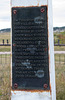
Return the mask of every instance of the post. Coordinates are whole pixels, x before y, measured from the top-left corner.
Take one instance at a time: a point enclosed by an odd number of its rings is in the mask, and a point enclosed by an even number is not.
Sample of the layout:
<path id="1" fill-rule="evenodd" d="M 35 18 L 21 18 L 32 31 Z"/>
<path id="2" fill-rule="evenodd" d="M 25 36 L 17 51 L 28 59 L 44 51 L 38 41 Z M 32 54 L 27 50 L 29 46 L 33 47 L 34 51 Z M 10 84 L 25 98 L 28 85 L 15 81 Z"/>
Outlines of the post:
<path id="1" fill-rule="evenodd" d="M 4 38 L 3 40 L 3 46 L 4 44 Z"/>
<path id="2" fill-rule="evenodd" d="M 7 40 L 7 45 L 9 42 L 7 38 Z"/>
<path id="3" fill-rule="evenodd" d="M 58 47 L 60 44 L 60 40 L 58 38 Z"/>
<path id="4" fill-rule="evenodd" d="M 55 82 L 55 75 L 54 58 L 54 45 L 53 32 L 52 15 L 52 0 L 13 0 L 11 1 L 12 17 L 12 73 L 11 73 L 12 75 L 11 80 L 12 78 L 11 87 L 11 100 L 56 100 Z"/>

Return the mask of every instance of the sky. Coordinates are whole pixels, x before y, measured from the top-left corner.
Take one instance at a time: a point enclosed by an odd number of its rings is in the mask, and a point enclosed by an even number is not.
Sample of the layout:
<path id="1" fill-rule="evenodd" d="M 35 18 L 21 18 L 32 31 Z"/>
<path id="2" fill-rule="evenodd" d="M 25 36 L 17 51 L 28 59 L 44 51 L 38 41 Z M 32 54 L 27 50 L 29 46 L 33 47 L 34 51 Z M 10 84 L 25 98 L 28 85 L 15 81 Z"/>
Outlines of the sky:
<path id="1" fill-rule="evenodd" d="M 65 0 L 52 0 L 53 14 L 53 26 L 56 27 L 58 26 L 59 27 L 65 26 Z M 11 27 L 11 13 L 10 0 L 0 0 L 0 29 L 9 28 Z"/>

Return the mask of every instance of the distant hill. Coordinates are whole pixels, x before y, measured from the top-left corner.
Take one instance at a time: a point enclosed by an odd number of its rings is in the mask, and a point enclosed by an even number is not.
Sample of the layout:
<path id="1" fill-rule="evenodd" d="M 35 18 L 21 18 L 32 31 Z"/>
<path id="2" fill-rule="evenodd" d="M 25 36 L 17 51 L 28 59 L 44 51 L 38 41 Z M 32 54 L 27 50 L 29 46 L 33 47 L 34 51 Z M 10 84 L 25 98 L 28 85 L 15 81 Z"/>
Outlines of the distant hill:
<path id="1" fill-rule="evenodd" d="M 53 30 L 55 32 L 64 32 L 65 30 L 65 26 L 63 27 L 54 27 Z"/>
<path id="2" fill-rule="evenodd" d="M 12 30 L 9 28 L 5 28 L 7 29 L 2 29 L 1 28 L 0 33 L 10 32 Z"/>
<path id="3" fill-rule="evenodd" d="M 65 31 L 65 26 L 63 27 L 54 27 L 53 30 L 55 32 L 61 32 Z M 1 28 L 0 33 L 10 32 L 11 30 L 11 28 L 7 28 L 6 29 L 2 29 Z"/>

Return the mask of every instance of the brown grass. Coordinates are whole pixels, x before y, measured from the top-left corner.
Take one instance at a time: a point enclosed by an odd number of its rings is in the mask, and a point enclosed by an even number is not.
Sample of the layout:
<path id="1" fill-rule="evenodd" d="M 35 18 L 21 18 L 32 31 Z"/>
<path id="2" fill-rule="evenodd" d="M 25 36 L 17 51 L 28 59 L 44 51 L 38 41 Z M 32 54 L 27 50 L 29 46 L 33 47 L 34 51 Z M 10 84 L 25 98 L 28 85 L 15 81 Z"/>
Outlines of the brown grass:
<path id="1" fill-rule="evenodd" d="M 11 63 L 10 59 L 10 55 L 0 55 L 0 100 L 10 100 L 10 61 Z"/>

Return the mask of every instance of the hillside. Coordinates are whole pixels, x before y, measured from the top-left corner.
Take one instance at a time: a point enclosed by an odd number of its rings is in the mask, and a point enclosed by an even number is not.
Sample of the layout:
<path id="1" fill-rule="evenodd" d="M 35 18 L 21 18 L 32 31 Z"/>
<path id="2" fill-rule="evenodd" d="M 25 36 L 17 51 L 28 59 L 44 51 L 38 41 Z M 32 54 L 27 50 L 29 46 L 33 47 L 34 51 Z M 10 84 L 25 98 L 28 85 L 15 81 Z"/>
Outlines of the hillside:
<path id="1" fill-rule="evenodd" d="M 11 31 L 11 29 L 9 28 L 5 28 L 7 29 L 2 29 L 1 28 L 0 33 L 6 33 Z"/>
<path id="2" fill-rule="evenodd" d="M 64 32 L 65 30 L 65 26 L 63 27 L 54 27 L 53 30 L 55 32 Z M 7 28 L 6 29 L 2 29 L 1 28 L 0 33 L 10 32 L 11 30 L 11 28 Z"/>
<path id="3" fill-rule="evenodd" d="M 65 26 L 63 27 L 54 27 L 53 30 L 55 32 L 64 32 L 65 30 Z"/>

